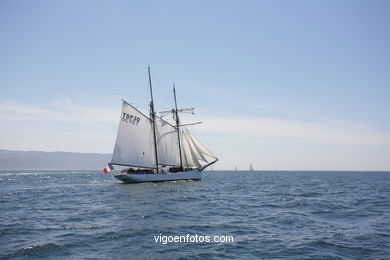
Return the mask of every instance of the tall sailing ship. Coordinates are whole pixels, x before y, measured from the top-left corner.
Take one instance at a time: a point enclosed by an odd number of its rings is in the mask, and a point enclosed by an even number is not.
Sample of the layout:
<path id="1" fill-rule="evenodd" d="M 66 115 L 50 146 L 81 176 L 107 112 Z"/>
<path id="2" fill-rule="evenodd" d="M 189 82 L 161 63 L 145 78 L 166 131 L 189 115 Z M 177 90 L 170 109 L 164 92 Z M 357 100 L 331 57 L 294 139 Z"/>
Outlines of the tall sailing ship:
<path id="1" fill-rule="evenodd" d="M 182 180 L 200 180 L 204 169 L 218 161 L 217 157 L 212 154 L 208 149 L 195 138 L 185 126 L 193 124 L 181 124 L 179 114 L 182 113 L 193 113 L 193 108 L 189 109 L 178 109 L 177 106 L 175 85 L 173 86 L 174 100 L 175 106 L 172 110 L 160 112 L 160 116 L 157 116 L 154 106 L 152 84 L 150 72 L 150 67 L 148 67 L 148 72 L 151 102 L 150 100 L 150 107 L 149 116 L 143 113 L 129 103 L 123 100 L 122 108 L 117 136 L 114 150 L 111 161 L 105 170 L 105 173 L 112 170 L 116 178 L 126 183 L 151 182 Z M 174 123 L 169 122 L 162 117 L 169 115 L 173 116 Z"/>

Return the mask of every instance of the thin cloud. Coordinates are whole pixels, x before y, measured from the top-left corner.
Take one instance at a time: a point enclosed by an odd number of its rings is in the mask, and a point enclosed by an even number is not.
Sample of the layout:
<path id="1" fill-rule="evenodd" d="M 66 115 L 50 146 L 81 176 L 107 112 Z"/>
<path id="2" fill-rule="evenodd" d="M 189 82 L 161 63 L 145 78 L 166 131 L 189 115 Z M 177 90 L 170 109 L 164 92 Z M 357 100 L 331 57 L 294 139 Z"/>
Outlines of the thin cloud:
<path id="1" fill-rule="evenodd" d="M 239 137 L 252 138 L 253 140 L 270 138 L 273 139 L 285 139 L 294 140 L 299 142 L 322 143 L 335 143 L 346 144 L 369 145 L 390 145 L 390 133 L 386 132 L 382 132 L 362 126 L 351 123 L 344 123 L 335 121 L 329 122 L 307 122 L 303 121 L 274 118 L 256 117 L 209 117 L 205 119 L 206 124 L 199 130 L 206 132 L 218 134 L 219 133 L 229 137 Z"/>
<path id="2" fill-rule="evenodd" d="M 0 106 L 0 120 L 9 121 L 32 121 L 55 122 L 62 122 L 107 123 L 114 123 L 118 121 L 118 116 L 119 116 L 117 107 L 113 107 L 86 104 L 88 105 L 78 104 L 68 98 L 62 98 L 60 99 L 45 105 L 29 104 L 25 104 L 8 100 L 2 100 Z"/>
<path id="3" fill-rule="evenodd" d="M 286 119 L 267 117 L 257 117 L 253 116 L 233 117 L 215 116 L 217 117 L 202 117 L 206 123 L 197 130 L 207 133 L 218 134 L 228 141 L 234 138 L 251 138 L 253 141 L 271 139 L 272 140 L 292 140 L 297 142 L 312 143 L 331 143 L 365 145 L 390 145 L 390 133 L 386 132 L 382 132 L 365 126 L 345 122 L 324 120 L 318 120 L 314 122 L 309 122 L 297 119 Z M 10 100 L 2 100 L 0 103 L 0 120 L 9 121 L 63 122 L 82 123 L 100 123 L 115 124 L 118 122 L 119 112 L 117 103 L 101 105 L 91 102 L 86 104 L 76 102 L 68 97 L 62 97 L 46 105 L 28 104 L 24 104 Z"/>

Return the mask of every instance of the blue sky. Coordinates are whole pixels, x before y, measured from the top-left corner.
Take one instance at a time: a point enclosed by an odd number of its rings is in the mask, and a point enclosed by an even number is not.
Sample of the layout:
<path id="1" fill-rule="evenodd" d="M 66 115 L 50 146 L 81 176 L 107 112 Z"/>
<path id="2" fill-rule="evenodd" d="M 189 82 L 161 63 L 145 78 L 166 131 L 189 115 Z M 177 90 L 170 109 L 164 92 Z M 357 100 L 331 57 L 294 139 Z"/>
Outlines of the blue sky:
<path id="1" fill-rule="evenodd" d="M 176 82 L 179 95 L 179 105 L 196 107 L 197 117 L 187 119 L 204 121 L 201 126 L 190 129 L 221 159 L 214 169 L 247 169 L 251 162 L 256 169 L 351 170 L 390 170 L 390 50 L 390 3 L 386 1 L 15 1 L 5 0 L 0 2 L 0 149 L 112 153 L 122 98 L 144 108 L 148 100 L 147 65 L 151 64 L 156 103 L 159 109 L 170 108 L 172 80 Z"/>

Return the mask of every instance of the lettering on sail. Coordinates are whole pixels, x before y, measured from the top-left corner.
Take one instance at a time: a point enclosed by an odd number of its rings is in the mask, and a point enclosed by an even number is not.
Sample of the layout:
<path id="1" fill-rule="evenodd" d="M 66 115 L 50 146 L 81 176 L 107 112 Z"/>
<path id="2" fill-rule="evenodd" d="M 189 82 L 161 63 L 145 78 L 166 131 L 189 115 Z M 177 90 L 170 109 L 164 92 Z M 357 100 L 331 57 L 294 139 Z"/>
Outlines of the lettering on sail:
<path id="1" fill-rule="evenodd" d="M 124 111 L 122 114 L 122 121 L 124 121 L 134 125 L 137 126 L 140 120 L 140 117 L 125 113 Z"/>

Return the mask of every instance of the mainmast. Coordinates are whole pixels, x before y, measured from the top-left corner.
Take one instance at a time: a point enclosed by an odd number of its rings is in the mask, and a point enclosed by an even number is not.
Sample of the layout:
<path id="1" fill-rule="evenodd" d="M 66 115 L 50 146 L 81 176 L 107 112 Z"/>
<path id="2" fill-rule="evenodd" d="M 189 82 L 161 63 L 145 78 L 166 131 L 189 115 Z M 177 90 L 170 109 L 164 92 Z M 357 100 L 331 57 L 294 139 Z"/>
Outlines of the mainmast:
<path id="1" fill-rule="evenodd" d="M 151 79 L 150 66 L 148 66 L 148 70 L 149 82 L 151 99 L 150 106 L 150 114 L 152 121 L 153 132 L 154 142 L 155 154 L 156 164 L 157 174 L 159 170 L 158 165 L 158 158 L 157 143 L 156 138 L 155 119 L 155 115 L 153 97 L 152 86 Z"/>
<path id="2" fill-rule="evenodd" d="M 181 150 L 180 134 L 179 125 L 179 121 L 177 105 L 176 94 L 175 87 L 175 83 L 173 83 L 173 89 L 175 105 L 175 109 L 176 123 L 178 138 L 179 153 L 180 157 L 180 165 L 182 169 L 183 167 L 182 157 Z"/>

